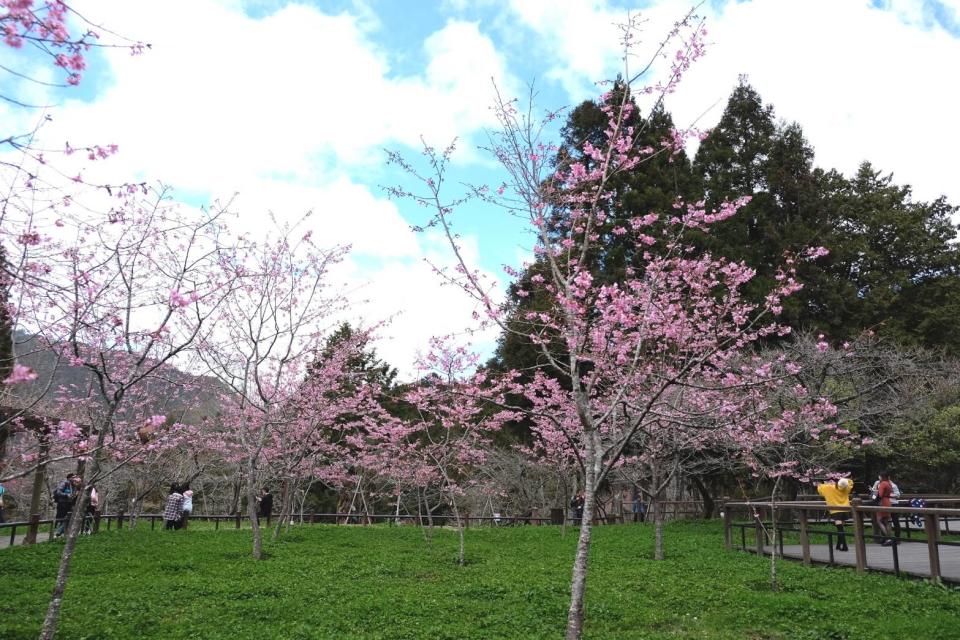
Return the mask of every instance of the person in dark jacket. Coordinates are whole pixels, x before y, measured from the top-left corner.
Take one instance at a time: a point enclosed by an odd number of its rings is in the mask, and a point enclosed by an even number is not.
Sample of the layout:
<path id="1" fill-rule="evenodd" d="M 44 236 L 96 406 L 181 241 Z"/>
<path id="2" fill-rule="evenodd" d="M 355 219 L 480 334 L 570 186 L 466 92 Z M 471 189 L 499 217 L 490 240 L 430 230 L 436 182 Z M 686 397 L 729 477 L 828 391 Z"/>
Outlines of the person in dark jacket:
<path id="1" fill-rule="evenodd" d="M 583 517 L 585 502 L 584 492 L 580 491 L 572 497 L 570 503 L 571 517 L 574 524 L 580 524 Z"/>
<path id="2" fill-rule="evenodd" d="M 272 514 L 272 507 L 273 497 L 268 487 L 264 487 L 261 491 L 261 494 L 258 499 L 259 506 L 258 515 L 261 519 L 265 519 L 268 525 Z"/>
<path id="3" fill-rule="evenodd" d="M 53 497 L 56 507 L 56 511 L 55 518 L 57 526 L 55 535 L 59 537 L 63 535 L 79 493 L 81 480 L 77 474 L 70 473 L 54 492 Z"/>

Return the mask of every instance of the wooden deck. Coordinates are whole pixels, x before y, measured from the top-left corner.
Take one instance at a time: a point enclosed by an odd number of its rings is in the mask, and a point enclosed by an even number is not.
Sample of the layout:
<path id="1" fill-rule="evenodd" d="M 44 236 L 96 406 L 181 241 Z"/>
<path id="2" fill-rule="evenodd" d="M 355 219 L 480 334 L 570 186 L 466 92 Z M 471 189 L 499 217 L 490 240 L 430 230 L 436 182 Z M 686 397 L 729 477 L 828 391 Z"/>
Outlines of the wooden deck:
<path id="1" fill-rule="evenodd" d="M 900 573 L 915 577 L 930 578 L 929 553 L 926 543 L 903 542 L 896 549 Z M 951 546 L 939 544 L 941 579 L 946 582 L 960 584 L 960 546 Z M 894 548 L 882 546 L 878 544 L 865 544 L 868 570 L 894 573 Z M 850 550 L 845 552 L 833 550 L 833 565 L 856 567 L 856 563 L 852 537 L 848 535 Z M 818 545 L 810 544 L 811 562 L 830 565 L 830 548 L 826 545 Z M 783 557 L 792 560 L 802 560 L 802 549 L 800 545 L 783 545 Z M 770 548 L 766 547 L 764 551 L 767 556 L 770 552 Z M 753 549 L 747 550 L 756 553 Z"/>

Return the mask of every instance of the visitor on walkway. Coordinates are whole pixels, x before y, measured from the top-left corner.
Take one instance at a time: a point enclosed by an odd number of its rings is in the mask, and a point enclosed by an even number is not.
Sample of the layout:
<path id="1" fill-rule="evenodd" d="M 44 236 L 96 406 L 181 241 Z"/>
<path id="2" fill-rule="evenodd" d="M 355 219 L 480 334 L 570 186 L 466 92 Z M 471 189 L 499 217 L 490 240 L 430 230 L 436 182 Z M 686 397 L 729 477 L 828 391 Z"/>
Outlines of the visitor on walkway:
<path id="1" fill-rule="evenodd" d="M 65 530 L 77 498 L 80 487 L 80 477 L 76 474 L 70 473 L 54 492 L 53 497 L 56 507 L 55 520 L 57 525 L 55 533 L 56 537 L 62 536 Z"/>
<path id="2" fill-rule="evenodd" d="M 851 507 L 849 498 L 853 487 L 853 481 L 849 478 L 841 478 L 839 480 L 816 484 L 818 494 L 824 498 L 827 505 L 831 507 Z M 849 551 L 845 533 L 845 525 L 850 519 L 850 512 L 842 509 L 830 509 L 829 513 L 837 530 L 837 542 L 835 547 L 837 551 Z"/>
<path id="3" fill-rule="evenodd" d="M 184 496 L 180 491 L 180 485 L 176 484 L 172 484 L 166 501 L 163 515 L 165 523 L 165 530 L 179 529 L 181 526 Z"/>
<path id="4" fill-rule="evenodd" d="M 193 504 L 192 499 L 193 495 L 193 491 L 189 489 L 183 490 L 183 498 L 181 522 L 181 528 L 186 529 L 188 525 L 189 516 L 192 514 Z"/>
<path id="5" fill-rule="evenodd" d="M 892 506 L 893 494 L 893 484 L 890 479 L 889 472 L 884 471 L 879 474 L 879 482 L 877 490 L 877 497 L 879 501 L 879 506 L 884 507 L 888 507 Z M 892 528 L 891 512 L 882 511 L 878 513 L 878 523 L 881 533 L 885 539 L 881 544 L 884 546 L 891 546 L 897 544 Z"/>
<path id="6" fill-rule="evenodd" d="M 2 484 L 0 484 L 0 523 L 5 522 L 4 509 L 4 495 L 6 490 Z"/>
<path id="7" fill-rule="evenodd" d="M 99 496 L 95 487 L 91 485 L 88 490 L 88 498 L 83 526 L 82 533 L 87 534 L 91 534 L 93 523 L 97 515 L 99 507 Z"/>
<path id="8" fill-rule="evenodd" d="M 901 495 L 901 491 L 897 484 L 891 480 L 891 484 L 893 492 L 891 498 L 891 506 L 897 506 Z M 874 504 L 879 504 L 879 485 L 881 481 L 878 478 L 871 487 L 871 498 Z M 900 538 L 900 525 L 898 515 L 891 513 L 891 519 L 893 527 L 894 538 Z"/>

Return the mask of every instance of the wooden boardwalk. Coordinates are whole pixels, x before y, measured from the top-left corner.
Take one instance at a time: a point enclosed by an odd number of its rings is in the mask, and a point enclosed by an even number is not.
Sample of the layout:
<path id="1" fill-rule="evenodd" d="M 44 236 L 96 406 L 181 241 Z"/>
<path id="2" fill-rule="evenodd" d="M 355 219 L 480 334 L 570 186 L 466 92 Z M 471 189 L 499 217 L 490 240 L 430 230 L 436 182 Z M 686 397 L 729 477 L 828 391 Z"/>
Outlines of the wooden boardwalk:
<path id="1" fill-rule="evenodd" d="M 896 549 L 900 573 L 908 576 L 930 578 L 929 555 L 927 543 L 902 542 Z M 960 584 L 960 546 L 941 545 L 939 547 L 941 577 L 943 581 Z M 895 573 L 894 548 L 882 546 L 878 544 L 865 544 L 868 570 Z M 848 535 L 850 550 L 845 552 L 833 550 L 833 565 L 856 567 L 856 562 L 852 536 Z M 810 544 L 811 562 L 830 565 L 830 548 L 826 545 Z M 793 560 L 802 560 L 802 549 L 800 545 L 783 545 L 783 557 Z M 771 549 L 766 546 L 764 554 L 769 555 Z"/>

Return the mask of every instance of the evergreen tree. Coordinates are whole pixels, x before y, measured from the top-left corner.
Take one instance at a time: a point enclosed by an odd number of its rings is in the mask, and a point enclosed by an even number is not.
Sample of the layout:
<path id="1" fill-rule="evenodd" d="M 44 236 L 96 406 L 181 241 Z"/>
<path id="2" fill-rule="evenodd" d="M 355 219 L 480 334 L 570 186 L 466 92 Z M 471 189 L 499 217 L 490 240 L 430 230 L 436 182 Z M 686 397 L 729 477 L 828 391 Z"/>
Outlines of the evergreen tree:
<path id="1" fill-rule="evenodd" d="M 612 196 L 606 213 L 616 221 L 602 229 L 594 250 L 588 256 L 593 276 L 600 282 L 616 282 L 622 280 L 627 268 L 637 268 L 643 263 L 636 254 L 636 245 L 611 232 L 619 223 L 626 224 L 630 218 L 654 212 L 665 214 L 670 213 L 677 197 L 691 194 L 694 183 L 689 160 L 683 150 L 671 156 L 668 150 L 663 150 L 664 141 L 670 139 L 674 125 L 669 113 L 660 107 L 645 117 L 640 112 L 632 96 L 626 96 L 630 106 L 624 125 L 639 131 L 638 147 L 650 147 L 656 151 L 632 171 L 615 174 L 607 184 Z M 530 278 L 544 274 L 545 265 L 538 261 L 528 267 L 508 291 L 508 301 L 513 306 L 509 325 L 514 331 L 504 333 L 500 338 L 494 359 L 489 366 L 501 370 L 515 369 L 523 372 L 546 366 L 541 348 L 528 340 L 523 317 L 526 313 L 543 309 L 545 303 L 538 295 L 520 296 L 517 291 L 538 291 L 539 287 L 530 287 Z M 617 108 L 624 98 L 625 85 L 618 80 L 603 103 L 586 101 L 572 110 L 561 132 L 561 143 L 554 163 L 560 168 L 579 161 L 591 170 L 594 161 L 582 151 L 586 141 L 599 148 L 604 144 L 609 117 L 605 109 Z M 560 207 L 551 211 L 554 227 L 559 233 L 564 229 L 566 212 Z"/>

